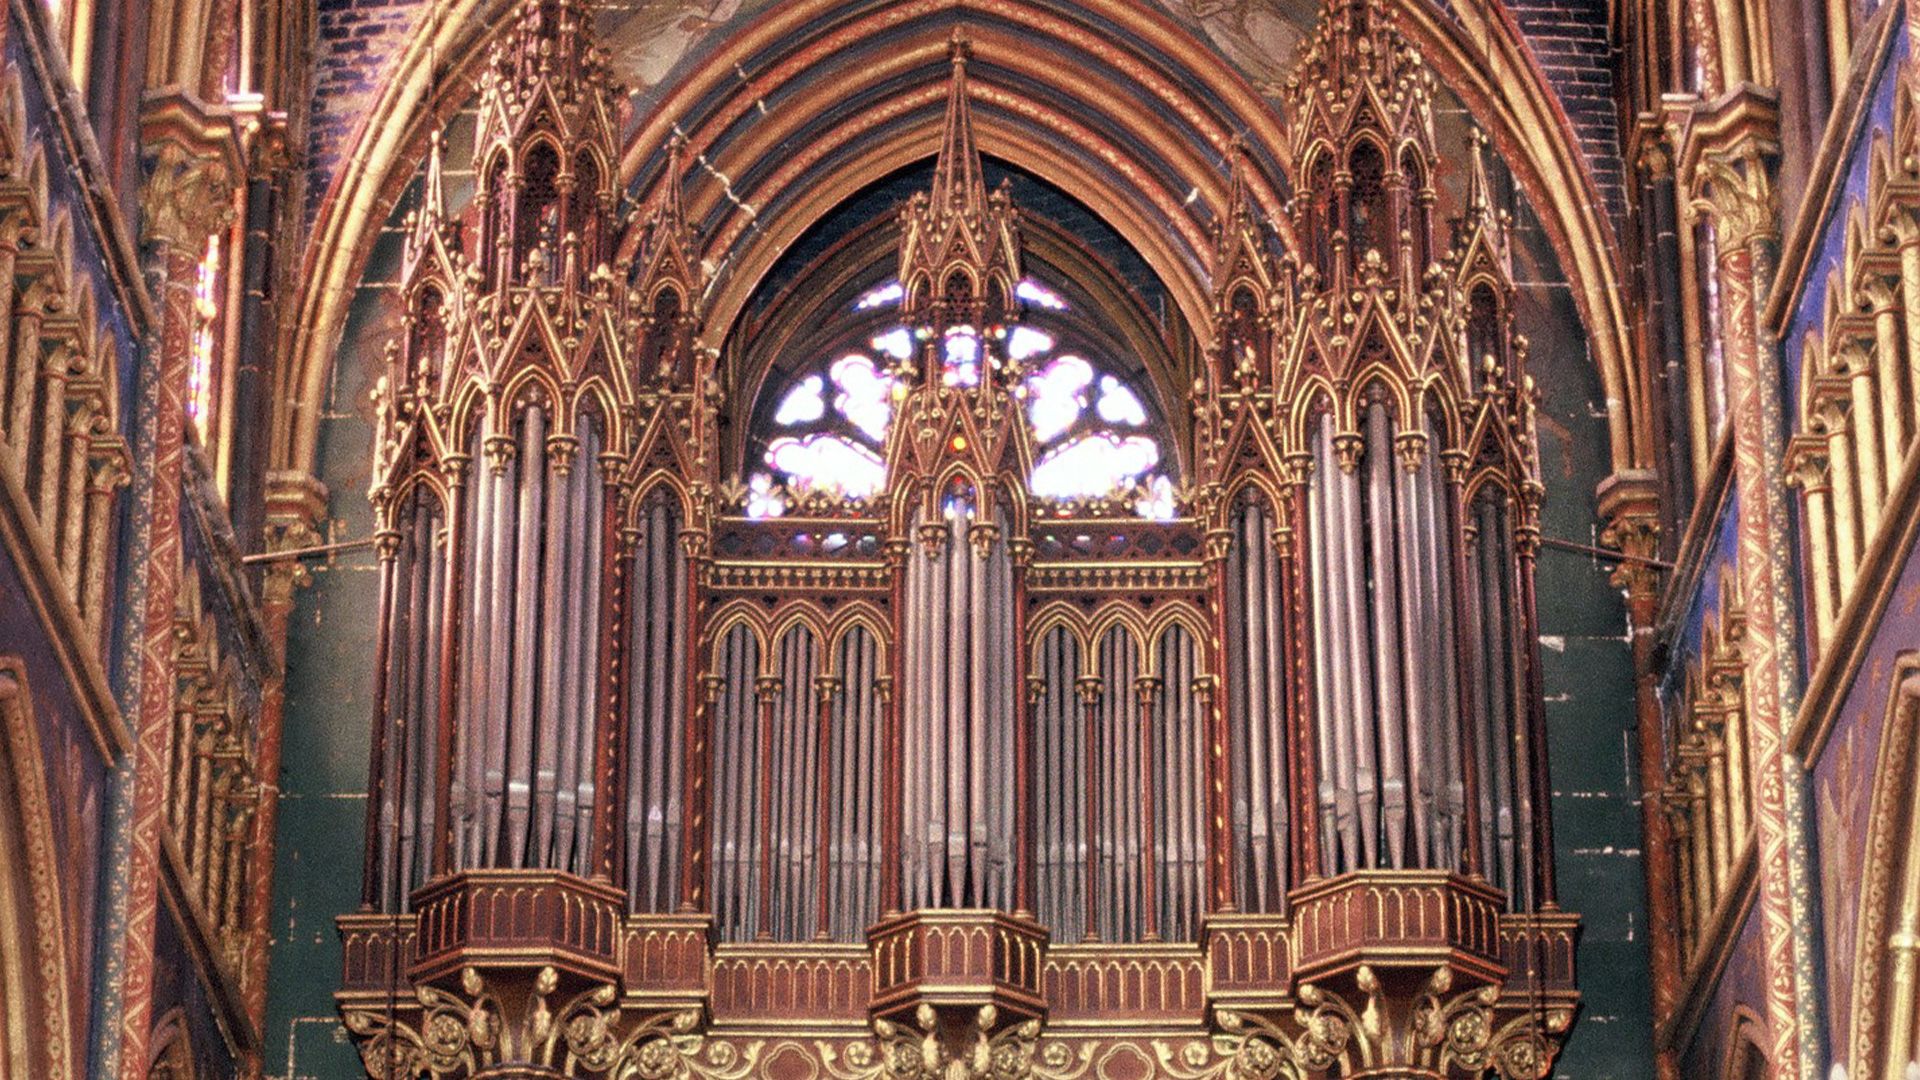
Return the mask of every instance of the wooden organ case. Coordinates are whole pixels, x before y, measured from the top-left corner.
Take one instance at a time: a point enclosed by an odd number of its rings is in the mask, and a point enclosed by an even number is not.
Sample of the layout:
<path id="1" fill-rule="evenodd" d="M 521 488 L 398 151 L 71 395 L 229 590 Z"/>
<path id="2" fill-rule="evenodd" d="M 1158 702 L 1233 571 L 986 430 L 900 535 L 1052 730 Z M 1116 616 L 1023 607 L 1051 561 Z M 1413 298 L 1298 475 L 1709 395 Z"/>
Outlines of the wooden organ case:
<path id="1" fill-rule="evenodd" d="M 339 918 L 346 960 L 339 1005 L 371 1076 L 903 1080 L 1546 1076 L 1575 1011 L 1574 917 L 1555 905 L 1533 582 L 1541 487 L 1505 236 L 1476 143 L 1463 213 L 1437 223 L 1431 76 L 1378 0 L 1331 0 L 1284 91 L 1289 228 L 1276 230 L 1249 196 L 1250 155 L 1232 147 L 1232 202 L 1218 218 L 1212 341 L 1194 360 L 1188 475 L 1164 513 L 1143 514 L 1140 490 L 1074 500 L 1036 497 L 1023 365 L 1006 343 L 1023 318 L 1021 219 L 1006 188 L 988 192 L 970 125 L 966 41 L 956 33 L 945 125 L 931 187 L 900 208 L 899 312 L 913 344 L 890 370 L 883 487 L 856 498 L 826 488 L 756 491 L 722 477 L 718 424 L 753 405 L 725 400 L 701 323 L 704 254 L 680 213 L 677 171 L 644 214 L 619 211 L 617 90 L 579 0 L 529 0 L 482 74 L 471 209 L 447 212 L 437 141 L 405 251 L 405 325 L 379 387 L 374 479 L 381 599 L 363 910 Z M 956 379 L 949 339 L 963 329 L 975 353 Z M 632 260 L 613 260 L 621 229 L 635 229 Z"/>

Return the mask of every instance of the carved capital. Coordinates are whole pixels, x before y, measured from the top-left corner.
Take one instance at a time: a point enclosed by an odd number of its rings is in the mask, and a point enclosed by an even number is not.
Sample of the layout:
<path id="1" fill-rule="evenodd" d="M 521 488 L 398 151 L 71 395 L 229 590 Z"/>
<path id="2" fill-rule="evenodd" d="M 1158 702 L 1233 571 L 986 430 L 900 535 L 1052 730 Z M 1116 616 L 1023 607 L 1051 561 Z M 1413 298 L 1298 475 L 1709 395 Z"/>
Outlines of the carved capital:
<path id="1" fill-rule="evenodd" d="M 1097 704 L 1104 693 L 1104 682 L 1100 677 L 1084 675 L 1077 678 L 1074 685 L 1076 695 L 1083 704 L 1090 705 Z"/>
<path id="2" fill-rule="evenodd" d="M 739 1054 L 729 1045 L 716 1055 L 701 1030 L 699 1011 L 629 1012 L 620 1009 L 616 985 L 603 982 L 568 994 L 554 967 L 541 968 L 525 986 L 517 974 L 491 981 L 472 966 L 464 969 L 456 990 L 424 984 L 400 1010 L 380 1004 L 345 1006 L 344 1024 L 359 1046 L 363 1066 L 373 1080 L 464 1080 L 485 1076 L 546 1076 L 580 1078 L 670 1077 L 705 1080 L 737 1080 L 757 1070 L 759 1043 Z"/>
<path id="3" fill-rule="evenodd" d="M 232 220 L 233 176 L 220 158 L 193 154 L 184 144 L 163 143 L 148 157 L 145 181 L 140 194 L 142 239 L 176 251 L 196 252 L 204 245 L 208 236 Z"/>
<path id="4" fill-rule="evenodd" d="M 1825 440 L 1806 435 L 1796 435 L 1789 441 L 1786 457 L 1786 484 L 1797 487 L 1809 495 L 1826 493 L 1830 488 L 1829 455 Z"/>
<path id="5" fill-rule="evenodd" d="M 1899 301 L 1897 279 L 1881 273 L 1865 272 L 1855 291 L 1855 298 L 1862 311 L 1869 312 L 1877 315 L 1885 313 L 1897 313 Z"/>
<path id="6" fill-rule="evenodd" d="M 1458 990 L 1450 968 L 1434 967 L 1423 980 L 1407 983 L 1407 972 L 1381 973 L 1364 964 L 1339 988 L 1312 982 L 1300 985 L 1292 1013 L 1275 1015 L 1220 1009 L 1214 1016 L 1219 1035 L 1176 1056 L 1169 1047 L 1159 1055 L 1174 1080 L 1226 1080 L 1249 1077 L 1305 1077 L 1326 1075 L 1344 1060 L 1370 1062 L 1369 1076 L 1478 1077 L 1491 1073 L 1505 1080 L 1541 1080 L 1549 1074 L 1572 1018 L 1566 1004 L 1508 1001 L 1498 985 L 1479 983 Z"/>
<path id="7" fill-rule="evenodd" d="M 1159 676 L 1142 675 L 1136 677 L 1134 681 L 1134 689 L 1138 703 L 1144 708 L 1151 706 L 1158 696 L 1162 688 L 1164 681 Z"/>
<path id="8" fill-rule="evenodd" d="M 1738 154 L 1710 154 L 1702 156 L 1695 168 L 1695 194 L 1690 206 L 1696 218 L 1704 216 L 1714 223 L 1722 259 L 1759 241 L 1772 239 L 1777 233 L 1778 219 L 1776 200 L 1766 168 L 1757 150 L 1750 148 Z"/>
<path id="9" fill-rule="evenodd" d="M 1027 676 L 1026 698 L 1029 705 L 1036 705 L 1044 698 L 1048 683 L 1045 677 L 1037 674 L 1031 674 Z"/>
<path id="10" fill-rule="evenodd" d="M 967 538 L 977 557 L 983 559 L 990 554 L 1000 535 L 1000 528 L 995 523 L 977 522 L 969 526 Z"/>

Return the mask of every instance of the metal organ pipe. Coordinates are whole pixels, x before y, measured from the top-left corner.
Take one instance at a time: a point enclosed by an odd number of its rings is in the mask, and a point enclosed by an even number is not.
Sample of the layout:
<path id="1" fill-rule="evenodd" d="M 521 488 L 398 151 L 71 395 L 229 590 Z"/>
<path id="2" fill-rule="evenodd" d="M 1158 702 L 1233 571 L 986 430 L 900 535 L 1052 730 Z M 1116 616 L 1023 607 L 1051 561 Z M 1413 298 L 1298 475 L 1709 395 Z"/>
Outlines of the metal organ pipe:
<path id="1" fill-rule="evenodd" d="M 811 934 L 813 913 L 816 806 L 813 704 L 816 698 L 817 640 L 808 628 L 795 625 L 779 639 L 777 697 L 772 704 L 773 743 L 763 758 L 762 775 L 767 784 L 768 802 L 763 811 L 766 862 L 761 895 L 763 910 L 770 915 L 761 936 L 777 940 L 798 940 Z"/>
<path id="2" fill-rule="evenodd" d="M 1397 540 L 1394 510 L 1395 470 L 1392 425 L 1384 405 L 1374 402 L 1366 410 L 1364 464 L 1365 472 L 1366 576 L 1372 601 L 1369 620 L 1376 705 L 1375 723 L 1381 798 L 1380 819 L 1384 864 L 1397 869 L 1406 866 L 1406 832 L 1408 813 L 1408 777 L 1406 715 L 1403 705 L 1403 671 L 1401 667 L 1399 611 L 1402 598 L 1394 582 Z"/>
<path id="3" fill-rule="evenodd" d="M 716 644 L 714 666 L 720 673 L 719 696 L 711 708 L 712 776 L 709 786 L 713 796 L 711 878 L 709 893 L 717 932 L 723 940 L 751 939 L 758 927 L 754 888 L 758 860 L 757 791 L 753 781 L 758 767 L 759 723 L 755 684 L 760 665 L 758 640 L 748 626 L 736 623 Z"/>
<path id="4" fill-rule="evenodd" d="M 1322 868 L 1328 874 L 1377 866 L 1400 868 L 1461 866 L 1465 820 L 1476 817 L 1489 832 L 1484 847 L 1493 848 L 1496 834 L 1515 847 L 1514 822 L 1529 818 L 1526 805 L 1491 792 L 1515 792 L 1515 672 L 1508 613 L 1513 603 L 1514 563 L 1507 514 L 1483 500 L 1472 510 L 1475 527 L 1456 540 L 1452 523 L 1453 490 L 1439 464 L 1433 424 L 1422 415 L 1411 428 L 1401 423 L 1385 402 L 1368 403 L 1357 436 L 1336 435 L 1331 415 L 1316 424 L 1305 499 L 1307 596 L 1311 622 Z M 1489 775 L 1479 814 L 1468 814 L 1469 775 Z M 1502 850 L 1496 883 L 1507 889 L 1520 852 Z M 1484 703 L 1466 739 L 1461 721 L 1462 700 Z M 1457 582 L 1454 567 L 1460 542 L 1471 544 L 1464 561 L 1472 580 Z M 1472 614 L 1471 633 L 1457 626 L 1460 610 Z M 1356 465 L 1350 472 L 1339 467 L 1343 448 Z M 1243 525 L 1240 532 L 1249 551 L 1257 550 Z M 1462 669 L 1473 679 L 1470 688 L 1458 684 Z"/>
<path id="5" fill-rule="evenodd" d="M 904 889 L 907 907 L 1006 907 L 1011 898 L 1011 875 L 1008 860 L 1012 789 L 988 775 L 996 766 L 1011 770 L 1013 667 L 1007 660 L 1012 650 L 1011 566 L 1005 539 L 977 522 L 978 509 L 960 500 L 939 522 L 914 521 L 919 548 L 907 555 L 908 609 L 904 614 L 907 695 L 904 717 Z"/>
<path id="6" fill-rule="evenodd" d="M 884 714 L 877 686 L 882 670 L 876 638 L 863 627 L 855 626 L 841 638 L 834 664 L 839 676 L 832 699 L 832 759 L 838 783 L 826 788 L 831 806 L 829 860 L 833 888 L 826 927 L 830 935 L 839 940 L 854 940 L 879 916 L 882 839 L 879 806 L 884 765 L 882 734 Z"/>
<path id="7" fill-rule="evenodd" d="M 1283 699 L 1290 680 L 1284 664 L 1282 640 L 1286 623 L 1273 538 L 1273 519 L 1265 500 L 1249 497 L 1235 511 L 1233 544 L 1227 563 L 1227 681 L 1232 745 L 1239 750 L 1230 760 L 1234 815 L 1233 825 L 1238 907 L 1247 912 L 1281 912 L 1288 881 L 1288 828 Z M 1182 689 L 1190 694 L 1191 674 Z"/>
<path id="8" fill-rule="evenodd" d="M 1076 686 L 1081 674 L 1079 643 L 1066 628 L 1055 626 L 1041 637 L 1035 669 L 1042 686 L 1036 708 L 1034 749 L 1037 885 L 1037 916 L 1060 940 L 1075 941 L 1084 935 L 1084 830 L 1087 819 L 1080 710 L 1076 706 Z"/>
<path id="9" fill-rule="evenodd" d="M 1516 795 L 1526 788 L 1521 773 L 1514 687 L 1516 666 L 1507 619 L 1511 608 L 1511 536 L 1508 529 L 1505 492 L 1489 488 L 1474 501 L 1478 633 L 1485 684 L 1478 731 L 1482 746 L 1483 778 L 1481 816 L 1486 839 L 1489 875 L 1496 885 L 1519 899 L 1526 879 L 1522 833 L 1518 821 L 1525 812 Z"/>
<path id="10" fill-rule="evenodd" d="M 678 659 L 684 654 L 687 632 L 685 609 L 686 558 L 679 542 L 681 519 L 676 499 L 662 490 L 642 504 L 631 555 L 628 644 L 630 682 L 625 807 L 624 865 L 630 906 L 638 912 L 670 912 L 677 899 L 681 846 L 684 737 L 688 674 Z"/>
<path id="11" fill-rule="evenodd" d="M 380 784 L 377 789 L 376 863 L 368 884 L 376 884 L 380 911 L 403 910 L 408 893 L 425 881 L 432 867 L 431 824 L 438 819 L 436 775 L 440 683 L 435 656 L 441 642 L 442 596 L 445 586 L 445 520 L 437 497 L 418 486 L 408 493 L 393 518 L 397 536 L 389 570 L 391 597 L 381 631 L 386 637 L 387 662 L 381 718 L 384 735 L 378 746 Z"/>
<path id="12" fill-rule="evenodd" d="M 970 709 L 969 695 L 973 657 L 968 649 L 968 630 L 978 617 L 970 576 L 971 560 L 963 522 L 950 516 L 944 541 L 945 585 L 942 608 L 946 618 L 946 638 L 938 654 L 944 662 L 946 741 L 940 747 L 941 766 L 933 773 L 945 796 L 943 837 L 935 837 L 936 850 L 944 856 L 946 874 L 944 890 L 936 889 L 939 906 L 964 906 L 971 836 L 968 830 L 969 795 L 977 780 L 970 756 L 977 718 Z"/>
<path id="13" fill-rule="evenodd" d="M 1205 858 L 1203 833 L 1204 823 L 1205 743 L 1195 687 L 1198 647 L 1195 636 L 1178 624 L 1166 630 L 1158 640 L 1158 676 L 1154 689 L 1160 705 L 1151 741 L 1155 815 L 1153 872 L 1148 878 L 1148 887 L 1157 890 L 1157 935 L 1172 942 L 1194 940 L 1198 930 Z"/>
<path id="14" fill-rule="evenodd" d="M 513 868 L 524 865 L 531 810 L 536 719 L 534 686 L 537 646 L 535 631 L 539 603 L 540 515 L 544 482 L 545 416 L 538 406 L 528 409 L 523 419 L 519 448 L 515 458 L 524 477 L 517 490 L 513 569 L 511 663 L 511 712 L 508 719 L 505 784 L 506 806 L 506 848 L 500 860 Z"/>
<path id="15" fill-rule="evenodd" d="M 1349 711 L 1344 716 L 1353 752 L 1353 783 L 1358 810 L 1360 839 L 1358 867 L 1371 868 L 1380 863 L 1380 764 L 1374 690 L 1381 674 L 1373 669 L 1369 637 L 1368 579 L 1363 534 L 1364 505 L 1359 464 L 1341 460 L 1338 436 L 1334 445 L 1337 467 L 1329 478 L 1335 497 L 1335 522 L 1339 528 L 1340 545 L 1332 550 L 1340 571 L 1340 639 L 1345 648 Z"/>
<path id="16" fill-rule="evenodd" d="M 1264 577 L 1272 570 L 1265 514 L 1255 508 L 1242 517 L 1239 541 L 1241 550 L 1258 556 L 1246 559 L 1242 569 L 1241 617 L 1234 629 L 1245 636 L 1233 656 L 1242 677 L 1243 692 L 1235 699 L 1242 737 L 1234 741 L 1244 749 L 1238 760 L 1236 785 L 1248 793 L 1249 809 L 1248 822 L 1251 874 L 1242 875 L 1250 892 L 1242 901 L 1248 911 L 1278 910 L 1270 901 L 1280 893 L 1274 876 L 1272 810 L 1274 804 L 1265 788 L 1265 774 L 1259 763 L 1265 760 L 1267 742 L 1272 733 L 1272 671 L 1266 663 L 1265 638 L 1272 629 L 1266 618 Z"/>

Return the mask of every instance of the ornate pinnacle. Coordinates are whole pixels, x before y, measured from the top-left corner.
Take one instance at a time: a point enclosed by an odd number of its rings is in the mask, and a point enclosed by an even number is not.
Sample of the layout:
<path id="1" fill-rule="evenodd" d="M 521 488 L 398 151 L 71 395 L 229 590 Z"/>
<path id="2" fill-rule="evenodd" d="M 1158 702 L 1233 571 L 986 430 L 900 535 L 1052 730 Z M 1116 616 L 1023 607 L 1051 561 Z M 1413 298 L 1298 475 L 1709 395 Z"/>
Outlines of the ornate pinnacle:
<path id="1" fill-rule="evenodd" d="M 985 210 L 986 191 L 971 124 L 966 70 L 972 48 L 963 28 L 956 27 L 949 41 L 949 55 L 952 68 L 941 147 L 936 164 L 932 189 L 932 208 L 935 213 L 950 209 Z"/>
<path id="2" fill-rule="evenodd" d="M 1490 209 L 1489 193 L 1490 185 L 1485 162 L 1484 149 L 1489 139 L 1477 125 L 1470 128 L 1469 137 L 1469 149 L 1470 169 L 1467 201 L 1469 213 L 1484 213 Z"/>

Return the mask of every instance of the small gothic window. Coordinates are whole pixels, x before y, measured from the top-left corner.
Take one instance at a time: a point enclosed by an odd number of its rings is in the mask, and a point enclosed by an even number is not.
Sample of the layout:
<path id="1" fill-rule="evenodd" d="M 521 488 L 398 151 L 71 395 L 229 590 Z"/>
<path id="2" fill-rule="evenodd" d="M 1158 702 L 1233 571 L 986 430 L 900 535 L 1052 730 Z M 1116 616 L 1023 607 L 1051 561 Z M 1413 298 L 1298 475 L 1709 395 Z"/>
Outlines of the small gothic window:
<path id="1" fill-rule="evenodd" d="M 1480 369 L 1489 356 L 1498 364 L 1502 361 L 1501 350 L 1502 336 L 1498 301 L 1491 286 L 1482 281 L 1473 287 L 1470 297 L 1468 333 L 1469 359 L 1471 369 L 1468 374 L 1476 386 L 1481 377 Z"/>
<path id="2" fill-rule="evenodd" d="M 515 221 L 515 251 L 522 261 L 536 247 L 543 248 L 550 258 L 558 256 L 560 235 L 558 179 L 560 158 L 550 145 L 540 142 L 533 145 L 527 153 Z"/>
<path id="3" fill-rule="evenodd" d="M 429 285 L 420 290 L 408 360 L 415 372 L 436 369 L 445 336 L 443 294 L 437 286 Z"/>
<path id="4" fill-rule="evenodd" d="M 1390 257 L 1393 247 L 1391 235 L 1392 223 L 1385 184 L 1385 163 L 1378 148 L 1369 141 L 1361 141 L 1353 150 L 1350 160 L 1352 183 L 1349 195 L 1347 228 L 1351 265 L 1357 268 L 1364 262 L 1368 250 L 1378 251 L 1382 257 Z"/>
<path id="5" fill-rule="evenodd" d="M 1332 257 L 1333 207 L 1331 201 L 1333 190 L 1332 168 L 1330 158 L 1324 153 L 1316 157 L 1309 171 L 1309 189 L 1313 203 L 1310 224 L 1313 263 L 1322 280 L 1329 279 L 1332 269 Z"/>
<path id="6" fill-rule="evenodd" d="M 510 218 L 511 204 L 511 192 L 506 180 L 507 160 L 504 152 L 496 155 L 487 170 L 486 190 L 489 194 L 489 200 L 485 208 L 479 253 L 483 271 L 490 276 L 496 265 L 496 241 L 501 238 Z"/>
<path id="7" fill-rule="evenodd" d="M 1413 269 L 1417 279 L 1425 273 L 1430 258 L 1431 232 L 1431 203 L 1421 197 L 1427 183 L 1425 171 L 1416 152 L 1410 147 L 1401 154 L 1401 170 L 1404 175 L 1407 193 L 1407 213 L 1403 228 L 1411 234 L 1412 243 Z"/>
<path id="8" fill-rule="evenodd" d="M 576 159 L 574 185 L 570 198 L 568 227 L 578 236 L 582 264 L 590 267 L 601 261 L 598 206 L 600 186 L 599 168 L 592 154 L 582 152 Z"/>
<path id="9" fill-rule="evenodd" d="M 1251 289 L 1243 287 L 1234 291 L 1230 304 L 1227 347 L 1230 351 L 1228 362 L 1231 372 L 1254 364 L 1258 355 L 1257 322 L 1257 302 Z"/>
<path id="10" fill-rule="evenodd" d="M 959 309 L 971 304 L 973 297 L 972 282 L 963 273 L 956 271 L 947 278 L 944 289 L 945 299 L 949 306 L 955 309 Z"/>

